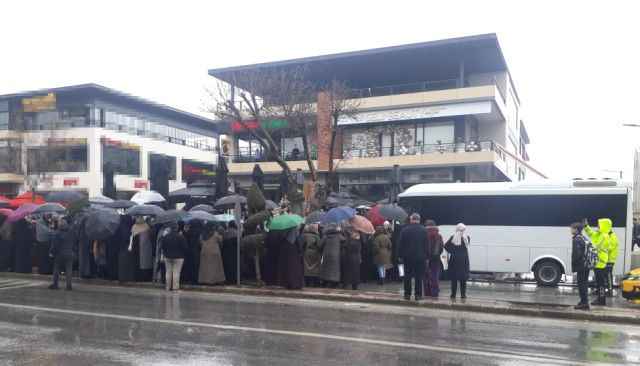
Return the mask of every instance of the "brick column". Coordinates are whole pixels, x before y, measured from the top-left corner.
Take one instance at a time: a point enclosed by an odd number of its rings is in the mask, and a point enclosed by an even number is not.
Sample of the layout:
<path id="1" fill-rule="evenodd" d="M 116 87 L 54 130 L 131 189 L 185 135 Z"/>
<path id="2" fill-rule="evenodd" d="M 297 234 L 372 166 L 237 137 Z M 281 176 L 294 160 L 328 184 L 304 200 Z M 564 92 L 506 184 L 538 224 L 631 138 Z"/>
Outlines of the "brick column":
<path id="1" fill-rule="evenodd" d="M 329 98 L 326 92 L 319 92 L 317 99 L 317 135 L 318 157 L 318 169 L 321 171 L 327 171 L 329 167 L 330 148 L 332 125 L 329 104 Z"/>

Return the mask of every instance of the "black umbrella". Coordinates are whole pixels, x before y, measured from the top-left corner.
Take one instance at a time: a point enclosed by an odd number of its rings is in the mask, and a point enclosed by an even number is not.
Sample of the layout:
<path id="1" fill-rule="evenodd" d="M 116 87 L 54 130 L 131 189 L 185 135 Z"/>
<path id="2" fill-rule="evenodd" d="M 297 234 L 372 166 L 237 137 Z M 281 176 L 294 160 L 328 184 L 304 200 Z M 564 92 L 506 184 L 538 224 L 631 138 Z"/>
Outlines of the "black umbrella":
<path id="1" fill-rule="evenodd" d="M 228 196 L 226 196 L 221 198 L 216 201 L 215 206 L 217 208 L 232 208 L 238 203 L 243 204 L 241 205 L 246 205 L 247 201 L 248 200 L 244 197 L 236 194 Z"/>
<path id="2" fill-rule="evenodd" d="M 176 202 L 185 202 L 192 199 L 202 199 L 206 200 L 215 197 L 216 190 L 214 186 L 208 185 L 192 185 L 192 186 L 174 191 L 169 194 L 169 200 Z"/>
<path id="3" fill-rule="evenodd" d="M 210 205 L 204 204 L 200 204 L 191 208 L 189 211 L 203 211 L 209 213 L 213 213 L 216 211 L 214 207 Z"/>
<path id="4" fill-rule="evenodd" d="M 89 240 L 105 240 L 114 235 L 120 224 L 120 220 L 121 218 L 117 211 L 113 209 L 103 207 L 91 210 L 88 214 L 85 225 L 85 232 Z"/>
<path id="5" fill-rule="evenodd" d="M 324 217 L 325 212 L 321 211 L 313 211 L 308 215 L 306 216 L 305 221 L 306 224 L 310 224 L 319 223 L 322 219 L 323 215 Z"/>
<path id="6" fill-rule="evenodd" d="M 188 212 L 180 210 L 169 210 L 157 216 L 156 217 L 153 222 L 155 224 L 165 224 L 175 222 L 184 221 L 189 216 Z"/>
<path id="7" fill-rule="evenodd" d="M 128 200 L 117 200 L 110 203 L 105 204 L 104 206 L 109 208 L 116 209 L 128 209 L 132 207 L 137 205 L 136 203 Z"/>
<path id="8" fill-rule="evenodd" d="M 136 205 L 127 209 L 126 213 L 131 216 L 158 216 L 166 212 L 160 207 L 155 205 L 143 204 L 141 205 Z"/>
<path id="9" fill-rule="evenodd" d="M 392 221 L 396 221 L 403 222 L 407 219 L 408 215 L 406 211 L 401 207 L 395 204 L 389 204 L 385 205 L 381 205 L 379 208 L 379 212 L 381 216 L 388 220 Z"/>
<path id="10" fill-rule="evenodd" d="M 216 172 L 216 198 L 220 198 L 227 193 L 229 189 L 228 178 L 229 169 L 228 169 L 225 157 L 220 152 L 218 155 L 218 162 Z"/>
<path id="11" fill-rule="evenodd" d="M 66 208 L 58 203 L 47 203 L 38 207 L 33 213 L 34 214 L 58 213 L 62 213 L 66 212 Z"/>
<path id="12" fill-rule="evenodd" d="M 70 203 L 84 199 L 86 197 L 83 193 L 75 191 L 59 191 L 55 192 L 51 192 L 44 198 L 47 202 Z"/>

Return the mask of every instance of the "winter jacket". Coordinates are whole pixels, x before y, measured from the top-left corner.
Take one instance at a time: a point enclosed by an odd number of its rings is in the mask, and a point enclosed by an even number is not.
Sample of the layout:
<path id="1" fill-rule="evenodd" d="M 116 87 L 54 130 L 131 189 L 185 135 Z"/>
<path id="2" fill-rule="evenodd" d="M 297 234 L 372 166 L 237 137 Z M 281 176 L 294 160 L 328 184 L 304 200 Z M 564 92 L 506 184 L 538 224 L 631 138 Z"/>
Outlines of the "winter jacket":
<path id="1" fill-rule="evenodd" d="M 595 267 L 597 269 L 604 269 L 607 265 L 607 263 L 614 263 L 617 257 L 618 243 L 617 237 L 612 230 L 612 220 L 604 218 L 598 220 L 599 230 L 594 230 L 588 225 L 585 226 L 585 232 L 597 250 L 598 254 L 598 261 Z M 612 260 L 610 260 L 610 252 L 613 256 Z M 613 251 L 612 248 L 616 248 Z"/>
<path id="2" fill-rule="evenodd" d="M 348 239 L 342 242 L 341 258 L 342 272 L 342 282 L 345 284 L 351 284 L 356 285 L 360 283 L 360 277 L 362 258 L 362 242 L 360 237 L 356 238 L 350 237 Z"/>
<path id="3" fill-rule="evenodd" d="M 224 283 L 226 279 L 224 271 L 221 250 L 220 246 L 222 242 L 222 236 L 215 232 L 206 239 L 202 238 L 202 245 L 200 255 L 200 263 L 198 277 L 198 282 L 204 284 L 209 284 Z"/>
<path id="4" fill-rule="evenodd" d="M 73 257 L 74 253 L 74 242 L 72 233 L 67 229 L 58 229 L 53 235 L 52 246 L 50 251 L 53 256 L 57 258 L 66 258 Z"/>
<path id="5" fill-rule="evenodd" d="M 322 260 L 320 272 L 320 278 L 326 281 L 340 282 L 341 278 L 341 242 L 344 240 L 340 232 L 333 230 L 328 230 L 325 234 L 321 241 L 322 253 Z"/>
<path id="6" fill-rule="evenodd" d="M 392 267 L 392 244 L 390 239 L 388 235 L 384 229 L 379 228 L 374 235 L 373 242 L 374 265 L 379 266 L 383 266 L 388 269 Z"/>
<path id="7" fill-rule="evenodd" d="M 442 236 L 441 236 L 437 227 L 427 227 L 427 239 L 428 237 L 427 244 L 428 242 L 427 251 L 430 262 L 440 261 L 440 257 L 443 252 L 444 248 L 444 244 Z"/>
<path id="8" fill-rule="evenodd" d="M 581 234 L 573 235 L 572 244 L 572 272 L 578 272 L 584 270 L 586 266 L 585 259 L 586 243 L 584 238 Z"/>
<path id="9" fill-rule="evenodd" d="M 322 253 L 321 240 L 317 232 L 308 230 L 303 233 L 304 245 L 304 274 L 308 277 L 318 277 L 320 274 Z"/>
<path id="10" fill-rule="evenodd" d="M 403 228 L 400 234 L 399 243 L 400 248 L 398 253 L 399 257 L 406 261 L 425 261 L 428 259 L 426 247 L 427 245 L 427 230 L 422 224 L 410 224 Z"/>
<path id="11" fill-rule="evenodd" d="M 448 275 L 453 280 L 466 280 L 469 278 L 470 264 L 467 246 L 470 244 L 470 237 L 464 237 L 464 243 L 460 245 L 456 245 L 452 243 L 453 236 L 451 236 L 445 245 L 445 248 L 449 254 L 448 269 Z"/>
<path id="12" fill-rule="evenodd" d="M 173 259 L 177 259 L 184 258 L 186 254 L 187 248 L 187 243 L 185 237 L 180 233 L 174 230 L 170 230 L 172 231 L 162 238 L 162 252 L 166 258 Z"/>

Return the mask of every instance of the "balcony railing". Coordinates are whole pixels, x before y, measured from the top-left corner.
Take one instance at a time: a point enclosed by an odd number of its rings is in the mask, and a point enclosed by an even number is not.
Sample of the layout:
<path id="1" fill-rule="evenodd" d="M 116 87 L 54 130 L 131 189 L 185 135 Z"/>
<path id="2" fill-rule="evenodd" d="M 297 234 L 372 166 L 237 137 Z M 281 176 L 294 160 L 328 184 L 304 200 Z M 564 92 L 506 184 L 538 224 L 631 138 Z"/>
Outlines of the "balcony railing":
<path id="1" fill-rule="evenodd" d="M 376 87 L 359 89 L 354 89 L 351 94 L 351 98 L 361 98 L 392 95 L 413 93 L 438 90 L 453 89 L 459 87 L 458 79 L 445 79 L 447 80 L 428 81 Z"/>
<path id="2" fill-rule="evenodd" d="M 240 149 L 239 154 L 235 155 L 230 155 L 231 161 L 234 163 L 267 162 L 274 161 L 272 158 L 265 153 L 259 150 L 250 151 L 247 149 Z M 303 161 L 307 159 L 306 153 L 302 151 L 298 152 L 281 152 L 281 158 L 286 161 Z M 312 160 L 317 160 L 317 152 L 313 151 L 310 154 Z"/>
<path id="3" fill-rule="evenodd" d="M 479 151 L 496 151 L 495 144 L 491 141 L 483 141 L 479 142 L 473 141 L 467 142 L 451 143 L 429 144 L 425 144 L 409 146 L 404 145 L 391 147 L 381 147 L 370 149 L 351 149 L 344 152 L 345 159 L 354 158 L 371 158 L 378 157 L 401 156 L 422 155 L 436 153 L 472 152 Z"/>

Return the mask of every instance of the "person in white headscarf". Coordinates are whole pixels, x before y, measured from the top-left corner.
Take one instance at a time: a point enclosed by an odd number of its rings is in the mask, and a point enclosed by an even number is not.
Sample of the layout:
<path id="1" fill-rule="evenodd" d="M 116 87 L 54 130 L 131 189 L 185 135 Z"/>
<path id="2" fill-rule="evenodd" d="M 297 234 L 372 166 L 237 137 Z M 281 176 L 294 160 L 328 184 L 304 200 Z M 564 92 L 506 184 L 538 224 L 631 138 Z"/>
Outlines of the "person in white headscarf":
<path id="1" fill-rule="evenodd" d="M 456 232 L 449 239 L 445 245 L 445 248 L 450 255 L 448 265 L 448 273 L 451 280 L 451 298 L 456 299 L 458 283 L 460 284 L 461 299 L 466 299 L 466 282 L 468 279 L 470 270 L 468 250 L 467 248 L 470 243 L 470 237 L 466 233 L 466 227 L 463 223 L 459 223 L 456 227 Z"/>

